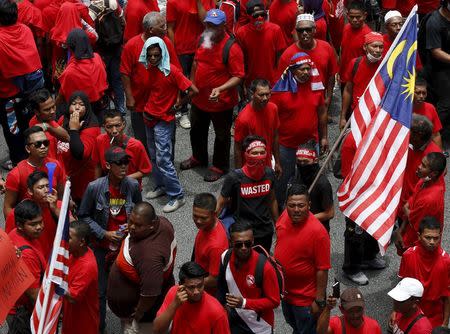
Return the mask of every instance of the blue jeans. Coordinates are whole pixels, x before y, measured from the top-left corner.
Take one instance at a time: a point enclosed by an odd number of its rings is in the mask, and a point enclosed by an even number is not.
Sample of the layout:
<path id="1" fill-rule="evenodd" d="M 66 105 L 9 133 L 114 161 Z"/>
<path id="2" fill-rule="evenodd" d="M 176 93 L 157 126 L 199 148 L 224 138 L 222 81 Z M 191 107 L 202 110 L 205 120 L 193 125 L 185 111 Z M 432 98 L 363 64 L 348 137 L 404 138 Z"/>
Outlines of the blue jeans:
<path id="1" fill-rule="evenodd" d="M 159 121 L 152 127 L 146 126 L 147 143 L 148 151 L 153 167 L 152 174 L 156 187 L 160 187 L 164 188 L 167 195 L 171 198 L 175 198 L 183 196 L 183 190 L 177 176 L 177 173 L 172 160 L 172 151 L 173 147 L 172 140 L 173 134 L 175 130 L 175 120 L 171 121 L 172 122 Z"/>
<path id="2" fill-rule="evenodd" d="M 104 62 L 106 67 L 107 77 L 109 85 L 109 89 L 113 92 L 113 101 L 116 110 L 120 111 L 122 114 L 126 114 L 125 105 L 125 98 L 123 84 L 121 79 L 119 67 L 120 67 L 121 55 L 121 48 L 117 48 L 117 50 L 109 50 L 106 52 L 101 52 L 102 58 Z"/>
<path id="3" fill-rule="evenodd" d="M 99 330 L 101 333 L 105 330 L 106 326 L 105 320 L 106 316 L 106 294 L 107 286 L 109 271 L 106 267 L 106 255 L 109 250 L 99 247 L 92 248 L 97 262 L 98 270 L 98 277 L 99 299 L 99 307 L 100 315 Z"/>
<path id="4" fill-rule="evenodd" d="M 316 330 L 317 322 L 314 318 L 311 312 L 311 308 L 308 306 L 297 306 L 289 304 L 282 300 L 282 311 L 287 323 L 293 328 L 293 334 L 316 334 Z"/>
<path id="5" fill-rule="evenodd" d="M 296 161 L 296 153 L 297 149 L 285 147 L 281 145 L 279 146 L 280 156 L 280 162 L 282 169 L 282 174 L 279 180 L 276 184 L 275 192 L 276 194 L 278 205 L 284 209 L 286 199 L 286 195 L 287 185 L 290 179 L 295 175 Z"/>

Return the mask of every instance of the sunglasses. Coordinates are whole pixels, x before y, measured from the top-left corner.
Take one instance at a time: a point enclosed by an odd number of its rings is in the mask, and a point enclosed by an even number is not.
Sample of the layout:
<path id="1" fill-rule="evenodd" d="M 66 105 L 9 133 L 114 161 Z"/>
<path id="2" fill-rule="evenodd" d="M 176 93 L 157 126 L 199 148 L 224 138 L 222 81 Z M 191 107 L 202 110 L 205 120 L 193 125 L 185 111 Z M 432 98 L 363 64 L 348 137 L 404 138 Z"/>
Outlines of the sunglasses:
<path id="1" fill-rule="evenodd" d="M 38 148 L 42 147 L 43 144 L 44 147 L 48 147 L 50 143 L 51 142 L 47 139 L 45 140 L 39 141 L 28 143 L 28 145 L 32 145 L 36 148 Z"/>
<path id="2" fill-rule="evenodd" d="M 113 161 L 110 163 L 120 166 L 128 165 L 129 163 L 129 159 L 121 159 L 123 160 Z"/>
<path id="3" fill-rule="evenodd" d="M 260 12 L 258 13 L 253 13 L 252 16 L 254 18 L 262 17 L 265 18 L 267 17 L 267 13 L 265 12 Z"/>
<path id="4" fill-rule="evenodd" d="M 247 248 L 251 248 L 253 244 L 253 241 L 249 240 L 245 240 L 247 241 L 242 241 L 234 242 L 233 245 L 234 248 L 239 249 L 243 248 L 244 245 L 246 249 Z"/>
<path id="5" fill-rule="evenodd" d="M 296 31 L 299 33 L 308 32 L 306 33 L 311 33 L 313 32 L 313 28 L 296 28 Z"/>

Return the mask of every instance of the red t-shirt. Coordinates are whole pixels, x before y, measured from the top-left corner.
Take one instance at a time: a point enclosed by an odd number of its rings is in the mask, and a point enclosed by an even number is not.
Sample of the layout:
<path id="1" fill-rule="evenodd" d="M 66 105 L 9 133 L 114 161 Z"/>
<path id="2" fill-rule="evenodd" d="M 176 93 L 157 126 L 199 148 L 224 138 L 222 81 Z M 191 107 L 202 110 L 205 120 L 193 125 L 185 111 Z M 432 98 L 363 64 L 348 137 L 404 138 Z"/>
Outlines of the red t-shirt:
<path id="1" fill-rule="evenodd" d="M 274 325 L 274 314 L 273 309 L 279 306 L 280 300 L 280 295 L 276 273 L 272 265 L 267 260 L 264 266 L 262 289 L 256 285 L 254 276 L 258 260 L 259 253 L 253 250 L 251 256 L 247 262 L 242 265 L 238 270 L 235 266 L 235 254 L 232 253 L 229 263 L 230 270 L 234 281 L 241 293 L 242 297 L 246 299 L 245 309 L 253 310 L 264 320 L 273 327 Z"/>
<path id="2" fill-rule="evenodd" d="M 27 159 L 23 160 L 17 164 L 17 166 L 7 175 L 5 187 L 8 190 L 16 192 L 18 196 L 17 199 L 18 202 L 26 198 L 31 198 L 27 191 L 27 179 L 30 174 L 37 170 L 49 173 L 45 164 L 48 162 L 52 162 L 56 163 L 56 169 L 55 167 L 53 186 L 56 188 L 57 185 L 63 187 L 65 183 L 65 173 L 63 168 L 60 163 L 56 160 L 49 158 L 45 158 L 41 166 L 39 167 L 35 167 L 30 164 Z"/>
<path id="3" fill-rule="evenodd" d="M 386 55 L 393 42 L 393 39 L 392 41 L 387 33 L 386 33 L 384 34 L 383 35 L 383 54 L 382 52 L 383 58 Z"/>
<path id="4" fill-rule="evenodd" d="M 209 99 L 212 89 L 220 86 L 226 82 L 232 77 L 244 78 L 245 74 L 244 67 L 244 60 L 242 51 L 237 42 L 233 44 L 229 52 L 228 64 L 226 65 L 222 62 L 223 49 L 229 37 L 228 35 L 220 41 L 209 49 L 200 46 L 195 53 L 195 59 L 197 66 L 194 83 L 199 90 L 199 94 L 192 99 L 193 104 L 203 111 L 210 112 L 217 112 L 232 109 L 238 102 L 238 96 L 236 88 L 229 89 L 220 93 L 219 98 L 217 102 L 211 101 Z"/>
<path id="5" fill-rule="evenodd" d="M 330 257 L 330 238 L 325 228 L 317 218 L 310 212 L 306 221 L 297 226 L 293 224 L 285 209 L 276 223 L 276 228 L 277 242 L 275 246 L 274 256 L 283 266 L 285 270 L 285 281 L 287 294 L 284 300 L 290 304 L 297 306 L 310 306 L 315 299 L 316 295 L 316 272 L 322 270 L 327 270 L 331 268 Z"/>
<path id="6" fill-rule="evenodd" d="M 98 101 L 103 96 L 105 91 L 108 87 L 106 70 L 102 58 L 96 53 L 94 53 L 94 57 L 89 59 L 83 59 L 79 60 L 72 56 L 69 61 L 64 71 L 58 79 L 61 85 L 60 92 L 67 102 L 74 91 L 82 91 L 86 93 L 91 103 Z"/>
<path id="7" fill-rule="evenodd" d="M 421 115 L 426 117 L 430 120 L 433 125 L 433 135 L 441 130 L 442 130 L 442 124 L 435 108 L 432 104 L 427 102 L 423 102 L 423 103 L 413 105 L 413 113 Z"/>
<path id="8" fill-rule="evenodd" d="M 145 103 L 147 102 L 149 90 L 147 88 L 149 80 L 148 72 L 143 64 L 139 62 L 139 57 L 144 46 L 144 41 L 141 34 L 140 34 L 133 37 L 124 45 L 121 56 L 120 73 L 129 77 L 131 82 L 131 89 L 135 102 L 135 111 L 140 112 L 144 111 Z M 163 38 L 168 50 L 171 64 L 181 68 L 179 61 L 172 42 L 165 35 Z"/>
<path id="9" fill-rule="evenodd" d="M 337 50 L 341 46 L 343 30 L 345 24 L 344 15 L 344 2 L 340 0 L 332 0 L 330 1 L 323 1 L 322 7 L 327 17 L 328 23 L 328 29 L 331 39 L 333 45 Z"/>
<path id="10" fill-rule="evenodd" d="M 357 150 L 355 141 L 352 133 L 350 131 L 347 136 L 345 138 L 342 145 L 341 150 L 341 173 L 344 178 L 350 173 L 351 169 L 352 162 Z"/>
<path id="11" fill-rule="evenodd" d="M 363 322 L 360 327 L 356 328 L 348 324 L 348 322 L 344 320 L 345 324 L 345 334 L 381 334 L 382 332 L 380 326 L 377 321 L 367 316 L 363 316 Z M 334 316 L 330 318 L 329 326 L 333 334 L 343 334 L 341 320 L 340 318 L 344 316 Z"/>
<path id="12" fill-rule="evenodd" d="M 403 334 L 410 324 L 420 314 L 423 312 L 418 308 L 417 312 L 410 317 L 404 317 L 401 313 L 396 313 L 396 317 L 394 322 L 393 333 L 396 334 Z M 423 317 L 417 321 L 412 327 L 408 333 L 409 334 L 431 334 L 432 328 L 430 321 L 427 317 Z"/>
<path id="13" fill-rule="evenodd" d="M 353 70 L 356 62 L 358 58 L 352 59 L 348 66 L 347 65 L 346 70 L 342 77 L 342 82 L 349 82 L 353 83 L 352 98 L 351 108 L 352 110 L 357 106 L 359 99 L 363 94 L 367 87 L 370 81 L 374 75 L 380 63 L 379 62 L 371 63 L 368 61 L 366 56 L 363 56 L 360 60 L 358 65 L 356 71 Z"/>
<path id="14" fill-rule="evenodd" d="M 212 333 L 217 334 L 230 334 L 228 319 L 227 313 L 221 304 L 213 297 L 204 291 L 201 300 L 195 303 L 185 302 L 177 309 L 173 319 L 170 334 L 208 334 Z M 178 286 L 172 286 L 166 295 L 163 303 L 157 314 L 158 317 L 168 308 L 176 296 Z"/>
<path id="15" fill-rule="evenodd" d="M 72 197 L 77 200 L 81 200 L 85 190 L 90 182 L 94 180 L 95 176 L 95 169 L 96 163 L 92 158 L 95 147 L 95 141 L 100 132 L 100 127 L 91 127 L 80 130 L 80 138 L 84 147 L 82 160 L 75 159 L 71 153 L 69 143 L 58 141 L 57 152 L 61 162 L 63 161 L 67 174 L 71 177 L 72 193 Z"/>
<path id="16" fill-rule="evenodd" d="M 203 23 L 199 19 L 197 10 L 192 10 L 192 5 L 191 1 L 168 0 L 166 10 L 167 11 L 166 15 L 167 23 L 174 23 L 174 43 L 175 49 L 178 55 L 190 54 L 194 54 L 198 47 L 198 40 L 204 29 Z M 202 3 L 206 11 L 215 8 L 215 2 L 212 0 L 202 0 Z"/>
<path id="17" fill-rule="evenodd" d="M 419 230 L 420 223 L 425 216 L 433 216 L 440 222 L 442 227 L 444 223 L 444 202 L 445 184 L 442 176 L 439 180 L 430 184 L 423 188 L 423 179 L 419 180 L 414 189 L 411 196 L 408 200 L 410 212 L 409 217 L 409 222 L 405 227 L 403 238 L 406 247 L 411 247 L 418 238 L 417 233 Z"/>
<path id="18" fill-rule="evenodd" d="M 365 24 L 359 29 L 353 29 L 348 22 L 344 27 L 342 41 L 341 43 L 340 72 L 341 77 L 347 70 L 348 65 L 352 59 L 356 58 L 365 54 L 363 48 L 364 42 L 364 38 L 366 34 L 372 31 L 369 26 Z M 341 81 L 346 82 L 342 78 Z"/>
<path id="19" fill-rule="evenodd" d="M 407 17 L 411 11 L 414 5 L 416 5 L 417 1 L 418 0 L 396 0 L 396 6 L 395 8 L 401 13 L 403 17 Z"/>
<path id="20" fill-rule="evenodd" d="M 57 148 L 57 138 L 55 137 L 47 130 L 45 133 L 47 138 L 50 142 L 48 153 L 48 157 L 53 159 L 57 159 L 57 154 L 56 156 Z M 33 116 L 29 122 L 29 127 L 31 127 L 38 124 L 42 123 L 37 120 L 36 116 Z M 52 121 L 47 123 L 47 126 L 54 128 L 57 128 L 61 126 L 55 121 L 53 119 Z"/>
<path id="21" fill-rule="evenodd" d="M 440 247 L 433 252 L 428 252 L 419 242 L 417 246 L 409 248 L 402 256 L 399 272 L 400 278 L 409 277 L 418 279 L 424 285 L 424 293 L 421 299 L 420 304 L 421 309 L 431 322 L 433 328 L 442 325 L 443 321 L 444 305 L 443 300 L 450 296 L 450 256 Z"/>
<path id="22" fill-rule="evenodd" d="M 234 142 L 242 143 L 245 138 L 250 135 L 257 135 L 263 137 L 266 141 L 266 150 L 267 154 L 266 165 L 271 168 L 271 161 L 273 146 L 275 132 L 277 132 L 280 125 L 280 122 L 278 116 L 278 107 L 270 101 L 263 110 L 255 110 L 252 105 L 252 103 L 248 103 L 245 107 L 239 114 L 235 122 Z"/>
<path id="23" fill-rule="evenodd" d="M 47 263 L 43 255 L 42 251 L 40 247 L 40 243 L 36 240 L 30 240 L 18 233 L 17 229 L 13 229 L 8 235 L 13 243 L 16 247 L 26 246 L 31 247 L 23 250 L 21 256 L 30 271 L 32 275 L 35 279 L 29 288 L 38 289 L 41 285 L 41 277 L 44 273 Z M 33 309 L 33 305 L 30 305 L 30 302 L 28 298 L 24 293 L 19 299 L 16 303 L 15 306 L 27 305 L 31 311 Z M 11 313 L 15 313 L 14 311 Z"/>
<path id="24" fill-rule="evenodd" d="M 69 273 L 67 278 L 70 296 L 77 302 L 71 303 L 65 298 L 63 302 L 63 316 L 62 327 L 65 334 L 98 334 L 99 318 L 98 279 L 98 269 L 96 260 L 93 251 L 88 248 L 88 251 L 83 255 L 77 258 L 71 255 L 69 261 Z"/>
<path id="25" fill-rule="evenodd" d="M 416 175 L 416 171 L 418 167 L 421 163 L 423 158 L 429 153 L 434 152 L 442 152 L 440 148 L 432 141 L 430 141 L 424 150 L 414 150 L 409 146 L 407 160 L 403 182 L 402 193 L 400 202 L 399 206 L 401 209 L 412 194 L 413 189 L 419 180 L 418 176 Z"/>
<path id="26" fill-rule="evenodd" d="M 240 14 L 238 24 L 239 26 L 243 26 L 250 22 L 250 17 L 247 13 L 247 11 L 246 7 L 249 0 L 241 0 L 239 1 L 240 5 Z M 265 8 L 269 8 L 270 4 L 270 0 L 262 0 L 263 4 L 264 4 Z"/>
<path id="27" fill-rule="evenodd" d="M 292 34 L 294 32 L 296 23 L 296 18 L 298 13 L 298 9 L 297 2 L 292 0 L 287 2 L 280 0 L 274 0 L 271 5 L 269 11 L 269 20 L 274 23 L 280 26 L 282 30 L 284 37 L 286 45 L 293 43 L 294 41 Z"/>
<path id="28" fill-rule="evenodd" d="M 266 21 L 261 31 L 256 29 L 253 23 L 246 24 L 237 30 L 236 37 L 242 49 L 244 55 L 246 67 L 246 75 L 245 82 L 248 87 L 254 79 L 260 78 L 268 80 L 272 85 L 279 79 L 276 77 L 277 59 L 277 54 L 280 54 L 286 46 L 284 40 L 281 29 L 278 25 Z"/>
<path id="29" fill-rule="evenodd" d="M 440 1 L 438 0 L 417 0 L 418 9 L 418 13 L 421 14 L 426 14 L 431 12 L 439 8 L 440 6 Z"/>
<path id="30" fill-rule="evenodd" d="M 296 149 L 300 144 L 305 143 L 312 138 L 318 143 L 318 127 L 319 123 L 317 111 L 319 107 L 324 105 L 324 95 L 322 90 L 314 91 L 311 90 L 311 82 L 303 84 L 298 84 L 298 93 L 284 92 L 274 92 L 272 96 L 272 102 L 278 106 L 278 113 L 280 122 L 279 133 L 279 143 L 283 146 Z"/>
<path id="31" fill-rule="evenodd" d="M 143 144 L 138 140 L 132 137 L 129 137 L 125 151 L 131 158 L 128 166 L 127 175 L 135 173 L 139 171 L 144 174 L 148 174 L 152 171 L 152 166 L 148 155 Z M 93 156 L 94 160 L 99 163 L 102 169 L 105 174 L 107 173 L 105 157 L 105 153 L 111 146 L 110 141 L 111 139 L 106 132 L 99 135 L 96 139 L 96 145 Z M 139 183 L 141 184 L 142 179 L 138 179 Z"/>
<path id="32" fill-rule="evenodd" d="M 318 39 L 323 40 L 325 41 L 327 38 L 326 33 L 327 35 L 327 23 L 324 16 L 315 21 L 316 27 L 316 31 L 314 37 Z"/>
<path id="33" fill-rule="evenodd" d="M 177 66 L 172 66 L 169 75 L 165 76 L 157 67 L 149 66 L 148 71 L 151 79 L 147 87 L 149 91 L 149 96 L 144 111 L 155 118 L 168 122 L 175 120 L 175 113 L 172 108 L 176 101 L 177 100 L 178 92 L 187 90 L 192 84 L 192 82 L 184 76 L 181 70 Z"/>
<path id="34" fill-rule="evenodd" d="M 8 98 L 12 97 L 16 95 L 20 92 L 19 88 L 14 84 L 12 79 L 7 79 L 3 78 L 0 74 L 0 98 Z"/>
<path id="35" fill-rule="evenodd" d="M 133 37 L 143 32 L 142 21 L 145 15 L 149 12 L 155 11 L 159 12 L 158 4 L 156 0 L 129 0 L 125 8 L 125 18 L 126 24 L 124 34 L 124 40 L 127 41 Z"/>
<path id="36" fill-rule="evenodd" d="M 28 0 L 23 0 L 17 3 L 18 9 L 18 21 L 24 24 L 33 29 L 33 32 L 39 36 L 42 36 L 45 30 L 44 24 L 43 23 L 41 10 Z"/>
<path id="37" fill-rule="evenodd" d="M 313 49 L 309 50 L 305 50 L 301 48 L 295 43 L 289 46 L 284 52 L 280 58 L 278 68 L 278 78 L 283 73 L 290 64 L 290 60 L 296 53 L 301 52 L 307 53 L 316 66 L 321 76 L 322 81 L 325 87 L 327 86 L 330 79 L 332 77 L 338 72 L 338 65 L 336 56 L 335 52 L 329 43 L 325 41 L 316 39 L 316 45 Z"/>

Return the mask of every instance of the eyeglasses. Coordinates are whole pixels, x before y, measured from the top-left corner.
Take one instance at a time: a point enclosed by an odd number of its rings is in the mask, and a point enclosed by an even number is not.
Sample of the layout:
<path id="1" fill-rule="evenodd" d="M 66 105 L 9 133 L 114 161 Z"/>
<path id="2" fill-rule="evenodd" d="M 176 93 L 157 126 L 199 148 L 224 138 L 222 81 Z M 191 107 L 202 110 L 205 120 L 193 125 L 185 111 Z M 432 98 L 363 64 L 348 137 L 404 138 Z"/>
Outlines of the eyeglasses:
<path id="1" fill-rule="evenodd" d="M 252 247 L 253 243 L 253 241 L 249 240 L 245 240 L 247 241 L 238 241 L 233 243 L 233 247 L 237 249 L 239 249 L 243 248 L 244 245 L 246 249 Z"/>
<path id="2" fill-rule="evenodd" d="M 306 33 L 311 33 L 313 32 L 313 28 L 296 28 L 296 31 L 299 33 L 308 32 Z"/>
<path id="3" fill-rule="evenodd" d="M 47 139 L 45 140 L 39 141 L 28 143 L 28 145 L 33 145 L 35 148 L 39 148 L 43 146 L 41 145 L 44 145 L 44 147 L 48 147 L 50 143 L 51 142 Z"/>
<path id="4" fill-rule="evenodd" d="M 256 12 L 258 13 L 253 13 L 252 16 L 254 18 L 262 17 L 265 18 L 267 17 L 267 13 L 265 12 Z"/>
<path id="5" fill-rule="evenodd" d="M 120 166 L 128 165 L 129 164 L 129 160 L 127 159 L 121 159 L 123 160 L 113 161 L 110 163 Z"/>

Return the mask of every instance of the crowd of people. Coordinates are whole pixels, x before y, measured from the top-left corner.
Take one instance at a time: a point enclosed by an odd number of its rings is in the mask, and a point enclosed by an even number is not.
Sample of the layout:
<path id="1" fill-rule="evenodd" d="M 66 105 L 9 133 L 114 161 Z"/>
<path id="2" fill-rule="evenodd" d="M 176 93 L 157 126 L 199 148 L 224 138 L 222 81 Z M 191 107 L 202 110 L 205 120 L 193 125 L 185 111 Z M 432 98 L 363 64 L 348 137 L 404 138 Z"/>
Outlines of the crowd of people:
<path id="1" fill-rule="evenodd" d="M 328 275 L 331 268 L 330 221 L 336 213 L 332 186 L 326 174 L 318 176 L 320 158 L 329 152 L 328 128 L 333 120 L 329 112 L 334 98 L 341 95 L 338 126 L 345 134 L 338 151 L 341 164 L 334 174 L 340 179 L 349 175 L 357 148 L 351 130 L 346 130 L 348 119 L 414 6 L 418 5 L 419 26 L 414 99 L 407 160 L 393 241 L 401 260 L 398 284 L 387 293 L 393 301 L 392 314 L 385 317 L 391 334 L 450 333 L 450 258 L 442 246 L 446 161 L 450 143 L 450 0 L 221 0 L 0 0 L 0 121 L 10 157 L 2 166 L 10 172 L 0 185 L 4 198 L 5 229 L 35 279 L 10 311 L 7 320 L 10 334 L 31 333 L 29 321 L 52 249 L 66 178 L 71 180 L 68 287 L 63 300 L 61 333 L 107 334 L 106 306 L 120 319 L 123 334 L 148 333 L 274 333 L 274 310 L 281 305 L 284 318 L 295 334 L 336 333 L 381 333 L 384 326 L 366 314 L 365 298 L 357 286 L 340 291 L 338 282 L 330 289 Z M 345 218 L 343 274 L 356 286 L 369 284 L 365 270 L 382 270 L 387 266 L 375 238 L 349 218 Z M 194 199 L 191 218 L 199 231 L 191 245 L 177 245 L 173 224 L 151 205 L 157 197 L 166 197 L 163 213 L 175 212 L 186 204 L 185 193 L 177 173 L 194 168 L 202 170 L 204 182 L 224 181 L 219 194 L 197 193 Z M 177 124 L 190 131 L 191 157 L 176 167 L 174 153 Z M 192 249 L 192 260 L 181 265 L 177 281 L 175 275 L 177 247 Z M 215 132 L 211 162 L 208 151 L 210 124 Z M 143 179 L 149 177 L 152 190 L 144 192 Z M 330 316 L 331 310 L 339 304 L 341 315 Z M 127 119 L 131 121 L 132 136 L 126 135 Z"/>

